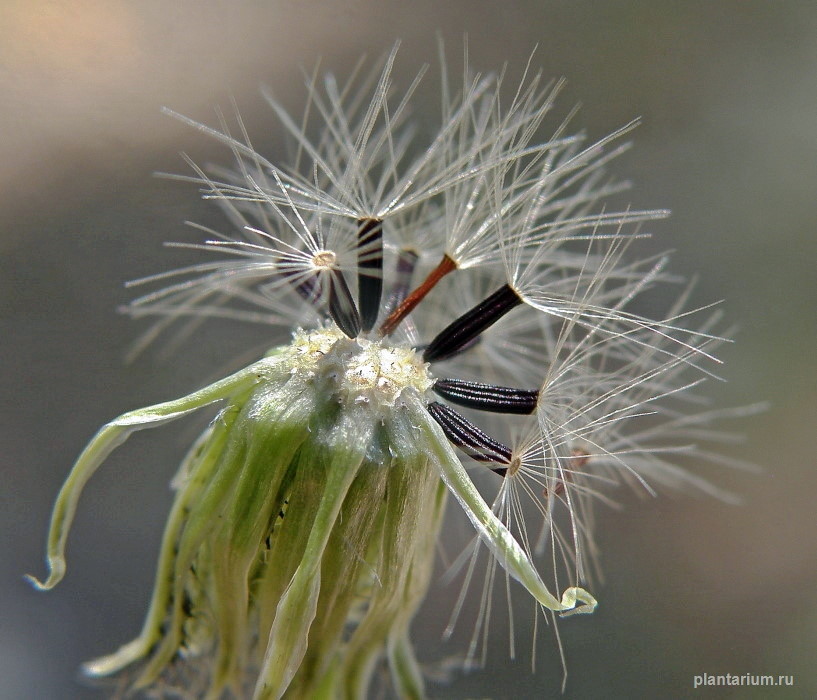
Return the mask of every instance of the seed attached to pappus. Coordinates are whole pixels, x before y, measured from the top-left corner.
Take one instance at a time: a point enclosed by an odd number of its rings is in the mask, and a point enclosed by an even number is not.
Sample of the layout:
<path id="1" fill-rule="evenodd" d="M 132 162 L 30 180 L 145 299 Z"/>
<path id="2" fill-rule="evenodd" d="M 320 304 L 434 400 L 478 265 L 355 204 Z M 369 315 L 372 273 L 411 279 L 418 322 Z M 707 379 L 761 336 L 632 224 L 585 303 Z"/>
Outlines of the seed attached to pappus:
<path id="1" fill-rule="evenodd" d="M 49 590 L 65 576 L 65 544 L 83 487 L 109 454 L 132 434 L 217 404 L 219 411 L 184 459 L 174 480 L 175 498 L 165 529 L 151 603 L 140 635 L 114 653 L 85 665 L 91 676 L 121 676 L 128 691 L 214 698 L 364 698 L 385 664 L 393 691 L 401 698 L 424 698 L 426 682 L 409 637 L 411 621 L 430 588 L 447 499 L 452 498 L 474 527 L 463 591 L 445 633 L 453 628 L 475 571 L 485 571 L 483 602 L 464 667 L 471 666 L 487 621 L 497 566 L 507 573 L 506 591 L 529 596 L 552 619 L 595 610 L 597 600 L 584 588 L 592 524 L 581 520 L 601 487 L 619 481 L 712 489 L 668 460 L 686 454 L 717 461 L 695 447 L 712 414 L 689 412 L 696 402 L 682 401 L 709 371 L 702 368 L 722 339 L 712 332 L 713 319 L 700 319 L 698 329 L 679 326 L 701 314 L 683 309 L 686 293 L 660 319 L 646 319 L 633 310 L 637 299 L 665 281 L 665 259 L 627 260 L 622 255 L 645 221 L 663 218 L 665 211 L 609 211 L 604 199 L 624 188 L 603 173 L 631 124 L 594 143 L 567 133 L 564 120 L 547 121 L 560 85 L 526 73 L 506 100 L 503 74 L 474 75 L 466 68 L 458 90 L 443 68 L 443 117 L 436 133 L 422 137 L 408 111 L 423 71 L 403 94 L 392 83 L 397 46 L 370 74 L 341 85 L 332 75 L 308 84 L 306 118 L 294 120 L 274 98 L 266 96 L 281 126 L 294 141 L 295 163 L 276 165 L 252 149 L 242 123 L 211 128 L 179 117 L 229 147 L 236 167 L 208 172 L 193 164 L 192 182 L 223 209 L 232 225 L 227 234 L 199 227 L 212 238 L 185 246 L 221 257 L 133 282 L 167 284 L 134 300 L 125 310 L 134 317 L 159 317 L 145 337 L 152 341 L 178 318 L 224 318 L 264 324 L 280 340 L 261 360 L 187 396 L 126 413 L 103 427 L 80 455 L 57 498 L 47 544 L 48 578 L 34 585 Z M 547 569 L 562 593 L 549 591 L 540 568 Z"/>

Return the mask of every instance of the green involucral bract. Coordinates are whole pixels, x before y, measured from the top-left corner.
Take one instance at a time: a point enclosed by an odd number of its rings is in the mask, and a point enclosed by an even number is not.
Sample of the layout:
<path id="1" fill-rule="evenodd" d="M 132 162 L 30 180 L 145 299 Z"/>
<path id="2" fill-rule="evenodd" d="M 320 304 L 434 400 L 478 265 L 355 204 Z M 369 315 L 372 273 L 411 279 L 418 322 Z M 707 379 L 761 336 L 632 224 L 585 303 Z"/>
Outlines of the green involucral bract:
<path id="1" fill-rule="evenodd" d="M 164 533 L 152 601 L 141 635 L 115 653 L 86 665 L 89 674 L 102 677 L 134 666 L 133 689 L 146 688 L 180 673 L 180 667 L 203 659 L 205 696 L 218 699 L 227 690 L 239 697 L 364 698 L 377 661 L 385 655 L 399 696 L 409 698 L 423 697 L 423 680 L 408 637 L 409 624 L 428 588 L 447 491 L 452 492 L 495 557 L 543 606 L 556 611 L 591 611 L 596 601 L 580 588 L 569 588 L 559 601 L 548 591 L 524 551 L 479 495 L 442 431 L 426 411 L 424 395 L 432 385 L 425 366 L 412 349 L 343 336 L 336 328 L 296 332 L 292 343 L 239 372 L 187 397 L 125 414 L 102 428 L 79 458 L 60 493 L 53 514 L 48 545 L 49 577 L 37 586 L 51 589 L 65 574 L 64 545 L 81 490 L 103 460 L 134 431 L 161 424 L 218 401 L 225 402 L 219 414 L 188 453 L 175 480 L 176 498 Z"/>

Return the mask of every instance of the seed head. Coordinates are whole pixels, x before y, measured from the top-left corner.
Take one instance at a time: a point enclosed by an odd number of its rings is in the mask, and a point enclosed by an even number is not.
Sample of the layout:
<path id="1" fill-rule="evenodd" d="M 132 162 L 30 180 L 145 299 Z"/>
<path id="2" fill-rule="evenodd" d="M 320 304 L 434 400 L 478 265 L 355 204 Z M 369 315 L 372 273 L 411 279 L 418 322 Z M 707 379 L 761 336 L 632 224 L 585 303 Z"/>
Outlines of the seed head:
<path id="1" fill-rule="evenodd" d="M 138 298 L 125 310 L 134 317 L 158 316 L 147 343 L 180 317 L 219 317 L 265 324 L 278 346 L 251 366 L 186 397 L 127 413 L 103 427 L 79 458 L 57 499 L 48 543 L 49 578 L 37 586 L 51 589 L 65 574 L 65 541 L 82 487 L 111 451 L 130 434 L 220 401 L 220 412 L 186 457 L 174 482 L 177 496 L 165 530 L 152 604 L 140 636 L 117 652 L 87 665 L 92 676 L 128 672 L 132 688 L 219 698 L 225 693 L 256 698 L 365 696 L 377 661 L 385 657 L 400 697 L 422 697 L 423 678 L 409 641 L 408 626 L 428 588 L 447 495 L 453 496 L 476 530 L 475 542 L 458 561 L 467 565 L 463 592 L 478 572 L 481 552 L 486 552 L 484 603 L 467 658 L 475 661 L 497 567 L 544 612 L 566 615 L 593 611 L 597 601 L 583 588 L 595 563 L 593 503 L 611 501 L 605 490 L 624 481 L 648 492 L 686 485 L 713 492 L 707 481 L 684 470 L 676 460 L 717 461 L 697 441 L 719 436 L 707 427 L 716 412 L 699 410 L 692 390 L 711 374 L 718 318 L 703 309 L 685 311 L 686 290 L 661 319 L 646 318 L 637 311 L 640 299 L 678 281 L 666 272 L 667 258 L 629 259 L 627 254 L 645 222 L 666 216 L 665 211 L 608 211 L 606 200 L 627 187 L 605 176 L 606 165 L 628 147 L 619 141 L 633 123 L 594 143 L 568 131 L 567 118 L 547 125 L 562 82 L 546 84 L 528 68 L 506 102 L 505 75 L 465 76 L 456 90 L 443 67 L 440 128 L 425 139 L 415 127 L 410 109 L 425 68 L 402 94 L 392 85 L 397 46 L 378 68 L 342 85 L 332 76 L 308 79 L 306 117 L 296 121 L 270 94 L 266 98 L 295 147 L 291 164 L 272 163 L 254 149 L 239 117 L 236 137 L 221 114 L 218 130 L 183 119 L 227 145 L 234 159 L 233 167 L 204 170 L 188 160 L 205 199 L 216 201 L 232 224 L 227 233 L 202 228 L 209 238 L 190 247 L 217 257 L 133 283 L 173 282 Z M 488 475 L 486 501 L 465 466 Z M 547 588 L 536 562 L 549 562 L 556 593 Z"/>

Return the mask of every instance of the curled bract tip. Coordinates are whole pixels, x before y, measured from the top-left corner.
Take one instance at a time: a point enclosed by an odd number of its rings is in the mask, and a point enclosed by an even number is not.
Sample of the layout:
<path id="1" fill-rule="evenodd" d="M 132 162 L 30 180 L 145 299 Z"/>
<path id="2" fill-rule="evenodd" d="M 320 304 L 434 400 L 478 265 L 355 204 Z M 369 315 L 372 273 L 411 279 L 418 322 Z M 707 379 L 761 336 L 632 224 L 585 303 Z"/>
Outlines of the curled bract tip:
<path id="1" fill-rule="evenodd" d="M 52 589 L 62 580 L 65 574 L 66 566 L 64 558 L 49 558 L 49 574 L 46 580 L 42 581 L 31 574 L 24 575 L 24 579 L 30 583 L 36 590 L 45 591 Z"/>
<path id="2" fill-rule="evenodd" d="M 593 613 L 598 606 L 598 602 L 591 594 L 581 587 L 569 587 L 564 592 L 562 596 L 561 603 L 564 609 L 560 613 L 560 617 L 565 617 L 580 614 L 586 614 Z M 581 605 L 577 605 L 580 601 Z"/>

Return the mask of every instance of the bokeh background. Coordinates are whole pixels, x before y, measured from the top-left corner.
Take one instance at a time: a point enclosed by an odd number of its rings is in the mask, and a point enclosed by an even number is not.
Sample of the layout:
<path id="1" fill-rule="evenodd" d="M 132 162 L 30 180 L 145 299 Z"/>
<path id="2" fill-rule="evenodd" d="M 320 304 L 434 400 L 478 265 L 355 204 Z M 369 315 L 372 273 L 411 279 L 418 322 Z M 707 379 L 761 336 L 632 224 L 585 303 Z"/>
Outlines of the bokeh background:
<path id="1" fill-rule="evenodd" d="M 301 69 L 322 62 L 341 74 L 364 52 L 376 57 L 403 38 L 396 76 L 403 85 L 423 62 L 436 63 L 436 31 L 458 55 L 466 32 L 472 65 L 483 71 L 508 63 L 517 76 L 535 45 L 534 65 L 570 81 L 560 101 L 563 111 L 582 101 L 574 126 L 597 138 L 640 115 L 635 147 L 614 168 L 637 184 L 628 197 L 635 207 L 670 207 L 673 218 L 655 225 L 645 250 L 675 248 L 674 270 L 700 279 L 694 301 L 724 300 L 723 309 L 738 325 L 737 343 L 723 350 L 725 382 L 708 387 L 715 404 L 724 407 L 769 400 L 770 410 L 735 424 L 746 440 L 725 450 L 762 466 L 762 473 L 713 472 L 713 481 L 742 495 L 742 507 L 688 497 L 649 499 L 621 493 L 622 511 L 600 513 L 605 582 L 593 589 L 603 603 L 595 615 L 561 624 L 570 675 L 564 697 L 814 697 L 817 693 L 817 448 L 817 324 L 817 4 L 812 2 L 704 1 L 583 2 L 385 1 L 246 1 L 4 0 L 0 6 L 0 642 L 0 698 L 102 698 L 77 677 L 80 662 L 115 649 L 137 633 L 147 606 L 160 534 L 171 497 L 167 486 L 175 464 L 202 424 L 192 421 L 134 437 L 89 484 L 69 541 L 69 575 L 54 592 L 39 595 L 22 580 L 22 573 L 43 574 L 44 541 L 52 500 L 73 459 L 99 425 L 123 411 L 188 392 L 263 348 L 264 330 L 208 325 L 196 343 L 175 353 L 152 349 L 128 365 L 122 360 L 141 329 L 115 311 L 132 296 L 122 282 L 190 260 L 183 252 L 161 249 L 163 240 L 191 239 L 183 220 L 207 221 L 211 213 L 192 187 L 153 178 L 155 171 L 183 172 L 180 150 L 203 162 L 226 155 L 204 136 L 159 113 L 163 106 L 214 124 L 214 106 L 236 100 L 257 146 L 274 157 L 285 151 L 257 89 L 267 84 L 297 113 L 303 96 Z M 545 629 L 534 676 L 526 653 L 512 663 L 499 614 L 486 669 L 429 688 L 433 697 L 539 698 L 559 695 L 562 675 L 552 635 Z M 458 589 L 437 586 L 415 627 L 424 659 L 439 667 L 459 649 L 438 639 Z M 691 689 L 694 674 L 793 674 L 797 686 L 787 689 Z M 435 67 L 428 76 L 429 114 L 436 114 Z"/>

